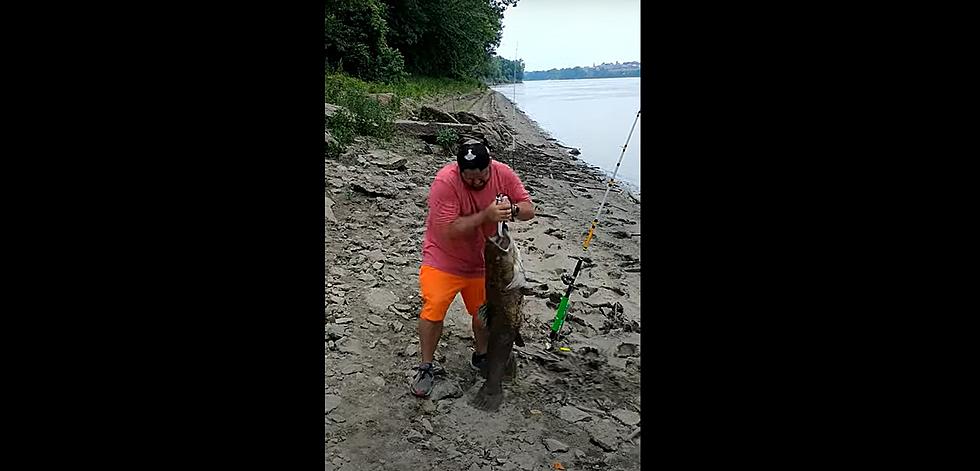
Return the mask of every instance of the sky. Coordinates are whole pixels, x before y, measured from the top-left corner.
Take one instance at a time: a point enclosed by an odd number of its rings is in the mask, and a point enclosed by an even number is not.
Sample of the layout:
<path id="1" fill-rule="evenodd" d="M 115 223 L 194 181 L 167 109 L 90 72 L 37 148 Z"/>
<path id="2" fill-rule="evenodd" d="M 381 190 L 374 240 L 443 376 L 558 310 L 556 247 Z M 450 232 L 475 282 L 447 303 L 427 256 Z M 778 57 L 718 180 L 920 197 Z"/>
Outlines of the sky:
<path id="1" fill-rule="evenodd" d="M 496 52 L 501 57 L 513 59 L 517 46 L 517 57 L 524 60 L 526 72 L 598 64 L 605 62 L 640 61 L 640 0 L 519 0 L 517 7 L 508 7 L 505 11 L 502 41 Z"/>

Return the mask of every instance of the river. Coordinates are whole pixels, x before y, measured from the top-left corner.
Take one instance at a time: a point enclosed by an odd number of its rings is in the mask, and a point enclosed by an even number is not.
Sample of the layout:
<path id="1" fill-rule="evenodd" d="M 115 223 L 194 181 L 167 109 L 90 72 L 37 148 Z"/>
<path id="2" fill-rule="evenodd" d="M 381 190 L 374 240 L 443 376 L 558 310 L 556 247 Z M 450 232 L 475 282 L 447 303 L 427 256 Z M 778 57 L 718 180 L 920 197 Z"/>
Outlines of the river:
<path id="1" fill-rule="evenodd" d="M 520 84 L 507 84 L 491 87 L 515 102 L 515 89 L 517 107 L 538 123 L 545 131 L 565 145 L 578 148 L 582 153 L 579 158 L 606 171 L 612 175 L 640 106 L 640 78 L 636 77 L 621 78 L 528 81 Z M 640 189 L 640 132 L 641 122 L 637 122 L 616 179 L 626 182 L 635 189 Z"/>

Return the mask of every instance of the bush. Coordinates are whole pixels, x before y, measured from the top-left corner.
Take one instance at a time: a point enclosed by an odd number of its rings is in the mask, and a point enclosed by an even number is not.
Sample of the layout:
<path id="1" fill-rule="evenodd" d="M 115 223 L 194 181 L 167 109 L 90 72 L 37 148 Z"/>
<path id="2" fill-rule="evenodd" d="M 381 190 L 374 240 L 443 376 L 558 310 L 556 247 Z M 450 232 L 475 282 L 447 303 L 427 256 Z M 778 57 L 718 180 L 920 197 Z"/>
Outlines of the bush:
<path id="1" fill-rule="evenodd" d="M 400 99 L 396 96 L 389 103 L 383 104 L 369 95 L 369 87 L 367 83 L 341 74 L 332 74 L 327 76 L 325 83 L 325 102 L 345 107 L 348 112 L 338 112 L 328 119 L 327 126 L 333 136 L 340 144 L 339 148 L 328 149 L 327 157 L 336 157 L 358 135 L 389 139 L 393 132 L 393 121 L 400 107 Z"/>
<path id="2" fill-rule="evenodd" d="M 436 142 L 443 147 L 444 154 L 448 155 L 451 154 L 453 148 L 458 141 L 459 138 L 456 132 L 450 129 L 442 129 L 437 133 Z"/>

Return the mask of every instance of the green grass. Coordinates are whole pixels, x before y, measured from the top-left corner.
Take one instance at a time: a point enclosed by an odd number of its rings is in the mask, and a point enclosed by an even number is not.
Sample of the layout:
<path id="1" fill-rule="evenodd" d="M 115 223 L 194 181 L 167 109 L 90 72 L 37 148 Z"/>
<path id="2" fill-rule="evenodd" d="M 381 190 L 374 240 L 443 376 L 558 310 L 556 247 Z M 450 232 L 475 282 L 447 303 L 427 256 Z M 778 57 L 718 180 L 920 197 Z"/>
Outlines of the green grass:
<path id="1" fill-rule="evenodd" d="M 418 98 L 450 94 L 461 94 L 475 91 L 485 87 L 478 80 L 461 80 L 420 76 L 410 76 L 401 83 L 391 84 L 369 84 L 372 93 L 392 92 L 401 97 L 410 98 Z"/>
<path id="2" fill-rule="evenodd" d="M 437 77 L 415 76 L 410 76 L 401 82 L 390 84 L 367 82 L 342 74 L 333 73 L 326 76 L 326 96 L 328 100 L 339 89 L 356 90 L 365 93 L 394 93 L 402 98 L 418 98 L 435 96 L 447 94 L 460 94 L 476 91 L 486 87 L 479 80 L 461 80 Z"/>
<path id="3" fill-rule="evenodd" d="M 401 82 L 390 84 L 367 82 L 339 73 L 327 73 L 325 80 L 325 102 L 342 106 L 349 110 L 349 114 L 337 113 L 326 123 L 332 135 L 340 142 L 340 146 L 327 148 L 327 157 L 336 158 L 357 135 L 378 137 L 386 139 L 391 136 L 393 128 L 392 123 L 398 113 L 401 98 L 419 98 L 451 94 L 462 94 L 485 88 L 483 84 L 476 80 L 461 80 L 416 76 L 410 76 Z M 389 104 L 382 104 L 367 95 L 373 93 L 393 93 L 397 96 Z"/>

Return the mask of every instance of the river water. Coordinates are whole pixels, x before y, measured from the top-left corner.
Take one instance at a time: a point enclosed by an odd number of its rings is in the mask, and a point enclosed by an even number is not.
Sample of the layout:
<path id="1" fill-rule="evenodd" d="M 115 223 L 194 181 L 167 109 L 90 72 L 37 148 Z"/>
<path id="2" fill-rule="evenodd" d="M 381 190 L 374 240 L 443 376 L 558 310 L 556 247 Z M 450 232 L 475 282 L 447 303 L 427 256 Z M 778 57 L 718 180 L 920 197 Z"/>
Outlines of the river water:
<path id="1" fill-rule="evenodd" d="M 620 78 L 529 81 L 517 84 L 507 84 L 491 87 L 515 102 L 515 91 L 517 107 L 538 123 L 541 127 L 564 145 L 578 148 L 582 153 L 579 158 L 606 171 L 612 175 L 640 106 L 640 77 Z M 641 117 L 631 137 L 616 179 L 626 182 L 635 189 L 640 189 L 640 139 Z"/>

